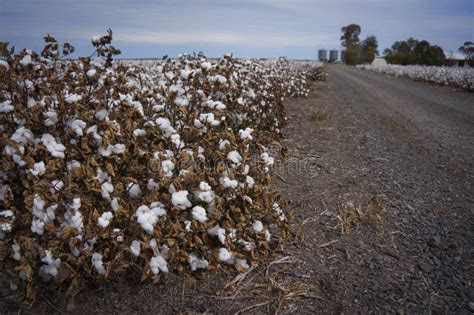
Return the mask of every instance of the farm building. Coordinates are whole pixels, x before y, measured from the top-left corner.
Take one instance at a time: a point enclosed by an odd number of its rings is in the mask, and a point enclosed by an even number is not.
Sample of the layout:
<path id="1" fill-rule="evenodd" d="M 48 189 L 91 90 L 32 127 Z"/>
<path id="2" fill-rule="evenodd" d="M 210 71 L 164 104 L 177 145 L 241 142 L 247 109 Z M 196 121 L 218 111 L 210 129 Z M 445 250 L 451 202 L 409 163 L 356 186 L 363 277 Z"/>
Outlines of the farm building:
<path id="1" fill-rule="evenodd" d="M 457 52 L 445 52 L 446 61 L 446 65 L 448 66 L 459 67 L 465 67 L 469 66 L 468 62 L 465 55 Z"/>

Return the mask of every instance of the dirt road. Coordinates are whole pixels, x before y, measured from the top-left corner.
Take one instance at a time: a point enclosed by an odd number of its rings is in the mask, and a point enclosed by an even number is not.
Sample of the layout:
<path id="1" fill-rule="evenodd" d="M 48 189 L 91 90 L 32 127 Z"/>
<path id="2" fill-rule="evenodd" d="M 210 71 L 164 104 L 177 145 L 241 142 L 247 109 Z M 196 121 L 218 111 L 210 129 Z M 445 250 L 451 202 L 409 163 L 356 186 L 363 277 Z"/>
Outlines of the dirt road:
<path id="1" fill-rule="evenodd" d="M 304 250 L 299 249 L 294 252 L 304 263 L 302 269 L 310 275 L 321 299 L 315 300 L 312 309 L 303 307 L 304 311 L 332 311 L 350 313 L 356 309 L 363 312 L 452 311 L 466 313 L 474 311 L 473 279 L 474 239 L 474 95 L 450 89 L 341 66 L 329 66 L 329 80 L 316 88 L 315 95 L 322 97 L 294 102 L 288 105 L 290 120 L 287 143 L 291 159 L 309 159 L 309 163 L 319 165 L 319 171 L 297 173 L 292 170 L 282 175 L 288 182 L 283 188 L 294 202 L 293 206 L 300 222 L 308 218 L 315 218 L 305 226 Z M 340 221 L 336 218 L 345 202 L 365 207 L 374 196 L 383 210 L 379 209 L 381 222 L 366 220 L 350 227 L 348 233 L 342 234 L 340 228 L 332 229 Z M 321 112 L 327 112 L 328 119 L 321 119 Z M 331 241 L 338 241 L 328 247 L 320 247 Z"/>
<path id="2" fill-rule="evenodd" d="M 244 313 L 321 313 L 426 313 L 431 311 L 443 313 L 470 313 L 474 311 L 474 142 L 474 94 L 412 81 L 334 65 L 329 67 L 329 80 L 313 84 L 310 97 L 305 99 L 290 99 L 287 104 L 289 125 L 285 132 L 289 158 L 278 163 L 277 170 L 279 176 L 276 185 L 292 203 L 290 207 L 294 214 L 293 229 L 296 234 L 296 240 L 228 289 L 223 288 L 236 274 L 224 270 L 201 275 L 201 279 L 172 275 L 162 284 L 142 284 L 132 280 L 122 280 L 86 289 L 76 297 L 72 313 L 161 313 L 204 312 L 224 314 L 240 311 Z M 66 312 L 66 301 L 45 296 L 40 297 L 34 313 Z"/>

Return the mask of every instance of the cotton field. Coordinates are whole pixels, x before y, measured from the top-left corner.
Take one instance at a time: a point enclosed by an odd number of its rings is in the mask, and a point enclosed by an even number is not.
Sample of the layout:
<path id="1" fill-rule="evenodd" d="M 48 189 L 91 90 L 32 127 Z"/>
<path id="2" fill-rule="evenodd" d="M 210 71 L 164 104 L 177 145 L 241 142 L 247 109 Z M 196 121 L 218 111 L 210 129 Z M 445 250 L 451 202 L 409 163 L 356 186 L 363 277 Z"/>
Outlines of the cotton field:
<path id="1" fill-rule="evenodd" d="M 357 68 L 362 69 L 369 70 L 380 73 L 384 73 L 392 76 L 401 77 L 407 77 L 413 80 L 424 81 L 461 88 L 469 90 L 474 90 L 474 68 L 448 67 L 426 66 L 411 65 L 405 66 L 388 64 L 386 65 L 358 65 Z"/>
<path id="2" fill-rule="evenodd" d="M 132 270 L 139 279 L 156 279 L 169 272 L 193 272 L 225 266 L 244 271 L 287 239 L 290 214 L 278 194 L 270 189 L 275 158 L 268 149 L 270 145 L 279 143 L 286 120 L 283 104 L 284 97 L 307 97 L 309 81 L 325 77 L 318 64 L 309 65 L 281 59 L 265 63 L 249 60 L 239 60 L 229 55 L 217 60 L 209 60 L 202 55 L 194 56 L 184 55 L 164 61 L 113 61 L 113 56 L 120 52 L 111 45 L 112 35 L 92 38 L 95 53 L 92 57 L 63 61 L 74 49 L 66 43 L 61 49 L 54 38 L 48 36 L 42 53 L 24 50 L 14 54 L 5 44 L 1 44 L 0 85 L 1 170 L 0 175 L 0 244 L 1 268 L 8 273 L 7 283 L 12 290 L 23 289 L 32 300 L 37 283 L 46 282 L 65 288 L 85 279 L 105 279 Z"/>

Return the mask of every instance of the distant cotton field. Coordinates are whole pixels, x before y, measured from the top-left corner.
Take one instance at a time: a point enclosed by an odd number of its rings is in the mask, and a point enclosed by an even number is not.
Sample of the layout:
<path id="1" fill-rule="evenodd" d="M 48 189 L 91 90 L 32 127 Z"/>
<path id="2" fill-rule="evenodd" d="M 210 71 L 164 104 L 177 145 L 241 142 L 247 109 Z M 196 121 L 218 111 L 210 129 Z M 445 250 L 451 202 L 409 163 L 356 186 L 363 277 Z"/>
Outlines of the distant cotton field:
<path id="1" fill-rule="evenodd" d="M 474 90 L 474 68 L 460 67 L 447 67 L 425 66 L 410 65 L 406 66 L 386 64 L 388 65 L 358 65 L 357 68 L 362 69 L 369 70 L 380 73 L 384 73 L 390 75 L 400 77 L 407 77 L 413 80 L 424 81 L 466 89 L 471 91 Z"/>

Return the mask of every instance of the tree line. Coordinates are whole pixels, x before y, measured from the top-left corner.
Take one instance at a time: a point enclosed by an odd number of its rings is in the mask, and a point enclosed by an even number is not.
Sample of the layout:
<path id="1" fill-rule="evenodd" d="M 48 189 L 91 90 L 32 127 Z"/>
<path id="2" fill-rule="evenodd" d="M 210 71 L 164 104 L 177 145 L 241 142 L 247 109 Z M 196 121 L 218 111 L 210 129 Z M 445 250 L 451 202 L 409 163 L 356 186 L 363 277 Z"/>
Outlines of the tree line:
<path id="1" fill-rule="evenodd" d="M 442 48 L 436 45 L 432 45 L 428 41 L 409 38 L 408 40 L 400 41 L 396 41 L 391 47 L 384 50 L 383 54 L 386 61 L 392 64 L 411 65 L 415 64 L 420 65 L 440 66 L 445 64 L 446 60 L 444 52 Z M 351 65 L 367 63 L 371 63 L 379 53 L 378 50 L 378 41 L 375 35 L 367 36 L 364 40 L 360 41 L 361 26 L 357 24 L 350 24 L 341 28 L 341 44 L 344 48 L 342 56 L 345 63 Z M 474 42 L 465 42 L 459 49 L 462 53 L 466 55 L 470 65 L 474 64 Z"/>

